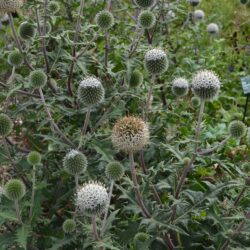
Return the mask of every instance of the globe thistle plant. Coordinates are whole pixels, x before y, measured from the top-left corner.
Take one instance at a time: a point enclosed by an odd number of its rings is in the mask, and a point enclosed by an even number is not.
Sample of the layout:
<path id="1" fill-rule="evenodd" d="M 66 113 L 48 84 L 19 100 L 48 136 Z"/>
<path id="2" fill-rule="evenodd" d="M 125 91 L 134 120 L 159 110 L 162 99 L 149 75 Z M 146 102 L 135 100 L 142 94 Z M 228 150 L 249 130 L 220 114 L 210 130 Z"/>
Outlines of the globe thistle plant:
<path id="1" fill-rule="evenodd" d="M 167 70 L 168 66 L 168 61 L 166 53 L 163 50 L 159 49 L 151 49 L 153 50 L 149 50 L 145 55 L 144 60 L 145 67 L 149 73 L 153 75 L 157 74 L 161 74 L 165 72 Z"/>
<path id="2" fill-rule="evenodd" d="M 76 225 L 75 221 L 72 219 L 68 219 L 66 220 L 65 220 L 62 227 L 63 227 L 63 229 L 64 233 L 69 234 L 75 231 Z"/>
<path id="3" fill-rule="evenodd" d="M 149 132 L 148 127 L 145 122 L 141 119 L 136 117 L 130 116 L 128 117 L 124 117 L 117 121 L 114 126 L 112 132 L 112 142 L 115 148 L 125 152 L 135 152 L 140 150 L 148 143 L 149 139 Z"/>
<path id="4" fill-rule="evenodd" d="M 25 194 L 26 190 L 25 186 L 22 181 L 21 181 L 17 179 L 12 179 L 7 182 L 5 186 L 5 194 L 8 199 L 13 201 L 22 199 Z"/>
<path id="5" fill-rule="evenodd" d="M 68 172 L 73 175 L 78 175 L 86 170 L 88 164 L 86 156 L 82 153 L 76 150 L 72 150 L 64 157 L 63 161 L 63 165 Z"/>
<path id="6" fill-rule="evenodd" d="M 141 27 L 145 29 L 149 29 L 153 27 L 155 25 L 156 19 L 154 14 L 152 14 L 154 13 L 148 10 L 144 10 L 146 11 L 142 11 L 138 17 L 138 22 Z"/>
<path id="7" fill-rule="evenodd" d="M 176 78 L 172 83 L 172 92 L 175 96 L 180 97 L 187 95 L 189 89 L 189 85 L 187 80 L 185 78 L 181 78 L 180 76 L 180 78 Z"/>
<path id="8" fill-rule="evenodd" d="M 246 133 L 247 132 L 247 128 L 245 124 L 242 121 L 236 120 L 230 123 L 228 128 L 229 134 L 232 138 L 239 139 L 243 137 Z"/>
<path id="9" fill-rule="evenodd" d="M 135 0 L 135 3 L 138 7 L 143 8 L 147 8 L 153 6 L 155 4 L 156 0 Z"/>
<path id="10" fill-rule="evenodd" d="M 20 37 L 24 40 L 29 40 L 35 37 L 36 33 L 36 29 L 34 25 L 26 21 L 20 24 L 18 32 L 19 32 Z"/>
<path id="11" fill-rule="evenodd" d="M 209 23 L 211 24 L 208 24 L 207 28 L 207 32 L 212 35 L 214 34 L 218 34 L 219 33 L 219 29 L 218 25 L 214 23 Z"/>
<path id="12" fill-rule="evenodd" d="M 188 0 L 190 4 L 191 5 L 195 7 L 196 6 L 200 4 L 201 0 Z"/>
<path id="13" fill-rule="evenodd" d="M 200 10 L 195 10 L 194 13 L 194 19 L 198 21 L 203 20 L 205 18 L 205 14 L 204 11 Z"/>
<path id="14" fill-rule="evenodd" d="M 120 179 L 123 175 L 124 173 L 124 169 L 121 163 L 117 162 L 109 162 L 111 163 L 107 164 L 105 171 L 105 173 L 108 179 L 112 181 L 116 181 Z"/>
<path id="15" fill-rule="evenodd" d="M 108 194 L 105 187 L 101 184 L 96 182 L 90 182 L 78 189 L 76 197 L 76 204 L 81 213 L 85 215 L 93 217 L 94 216 L 99 215 L 105 212 L 107 208 L 108 202 Z"/>
<path id="16" fill-rule="evenodd" d="M 110 11 L 104 10 L 102 11 L 98 13 L 97 12 L 96 18 L 96 22 L 97 26 L 101 29 L 106 30 L 110 29 L 114 24 L 114 19 L 113 15 Z"/>
<path id="17" fill-rule="evenodd" d="M 17 11 L 21 8 L 23 4 L 23 0 L 0 0 L 0 13 L 13 13 Z"/>
<path id="18" fill-rule="evenodd" d="M 12 130 L 13 126 L 13 123 L 11 119 L 5 114 L 0 114 L 0 136 L 6 137 L 5 136 L 9 135 Z"/>
<path id="19" fill-rule="evenodd" d="M 29 80 L 30 86 L 34 89 L 36 89 L 44 87 L 47 81 L 47 77 L 45 73 L 41 70 L 35 70 L 31 72 L 29 76 Z"/>
<path id="20" fill-rule="evenodd" d="M 8 62 L 11 66 L 16 67 L 21 66 L 23 62 L 23 58 L 22 54 L 18 51 L 12 51 L 8 56 Z"/>
<path id="21" fill-rule="evenodd" d="M 194 76 L 192 80 L 192 89 L 195 95 L 199 97 L 202 100 L 210 100 L 214 98 L 218 93 L 220 89 L 220 81 L 218 77 L 216 76 L 214 72 L 207 70 L 202 70 L 197 73 Z"/>
<path id="22" fill-rule="evenodd" d="M 41 154 L 39 152 L 35 151 L 31 151 L 27 156 L 27 160 L 29 164 L 33 166 L 38 165 L 40 164 L 41 160 Z"/>
<path id="23" fill-rule="evenodd" d="M 78 90 L 78 97 L 81 103 L 82 102 L 84 105 L 89 106 L 93 106 L 98 104 L 102 102 L 103 101 L 105 92 L 102 84 L 97 78 L 93 77 L 86 77 L 80 84 Z"/>
<path id="24" fill-rule="evenodd" d="M 50 1 L 48 5 L 48 9 L 51 13 L 55 14 L 59 12 L 60 8 L 60 6 L 58 2 L 56 1 Z"/>
<path id="25" fill-rule="evenodd" d="M 129 79 L 129 83 L 130 87 L 136 87 L 142 84 L 143 80 L 143 74 L 138 70 L 134 70 L 131 74 Z"/>

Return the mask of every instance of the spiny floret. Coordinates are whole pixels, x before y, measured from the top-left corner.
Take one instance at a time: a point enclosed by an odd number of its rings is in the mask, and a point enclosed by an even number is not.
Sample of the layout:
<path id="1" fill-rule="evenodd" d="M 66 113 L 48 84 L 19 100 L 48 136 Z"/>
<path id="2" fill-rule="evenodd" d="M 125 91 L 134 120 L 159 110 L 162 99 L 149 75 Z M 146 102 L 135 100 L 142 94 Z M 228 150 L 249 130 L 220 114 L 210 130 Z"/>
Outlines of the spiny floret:
<path id="1" fill-rule="evenodd" d="M 138 17 L 138 22 L 141 27 L 145 29 L 149 29 L 153 27 L 155 24 L 156 20 L 155 16 L 152 11 L 146 10 L 144 11 L 142 11 Z"/>
<path id="2" fill-rule="evenodd" d="M 86 77 L 80 84 L 78 90 L 78 97 L 79 99 L 84 105 L 89 106 L 93 106 L 98 104 L 102 102 L 103 101 L 105 92 L 103 86 L 99 80 L 97 78 L 93 77 Z"/>
<path id="3" fill-rule="evenodd" d="M 76 225 L 75 221 L 72 219 L 68 219 L 64 221 L 63 225 L 63 229 L 64 233 L 68 234 L 73 232 L 74 230 L 75 232 Z"/>
<path id="4" fill-rule="evenodd" d="M 106 166 L 105 173 L 108 179 L 110 179 L 112 181 L 116 181 L 120 179 L 123 175 L 124 173 L 124 169 L 121 163 L 120 163 L 116 161 L 115 162 L 111 162 Z"/>
<path id="5" fill-rule="evenodd" d="M 85 171 L 87 167 L 88 164 L 86 156 L 82 153 L 78 151 L 73 149 L 65 156 L 63 160 L 63 164 L 66 169 L 70 174 L 75 175 L 79 174 Z"/>
<path id="6" fill-rule="evenodd" d="M 41 88 L 46 84 L 47 80 L 47 75 L 41 70 L 35 70 L 30 73 L 29 78 L 30 86 L 35 89 L 40 88 Z"/>
<path id="7" fill-rule="evenodd" d="M 247 128 L 246 126 L 242 121 L 236 120 L 230 123 L 228 128 L 230 136 L 234 138 L 239 139 L 243 137 L 246 134 Z"/>
<path id="8" fill-rule="evenodd" d="M 114 146 L 115 147 L 119 150 L 126 152 L 135 152 L 140 150 L 148 143 L 149 139 L 149 132 L 148 127 L 145 122 L 141 119 L 136 117 L 130 116 L 126 117 L 124 117 L 117 121 L 114 126 L 112 132 L 112 142 Z"/>
<path id="9" fill-rule="evenodd" d="M 101 29 L 107 30 L 111 28 L 114 24 L 114 19 L 113 15 L 110 11 L 104 10 L 97 13 L 96 18 L 96 22 L 97 26 Z"/>
<path id="10" fill-rule="evenodd" d="M 196 5 L 200 4 L 201 0 L 188 0 L 191 5 L 194 6 L 198 6 Z"/>
<path id="11" fill-rule="evenodd" d="M 139 232 L 135 235 L 134 240 L 134 241 L 139 242 L 144 242 L 148 240 L 149 240 L 150 236 L 146 233 L 143 232 Z"/>
<path id="12" fill-rule="evenodd" d="M 27 156 L 27 160 L 30 165 L 34 166 L 40 164 L 41 160 L 41 154 L 39 152 L 35 151 L 31 151 Z"/>
<path id="13" fill-rule="evenodd" d="M 51 13 L 55 14 L 60 10 L 60 6 L 58 2 L 56 1 L 50 1 L 48 5 L 48 8 Z"/>
<path id="14" fill-rule="evenodd" d="M 24 40 L 28 40 L 34 38 L 36 34 L 36 29 L 34 25 L 26 21 L 20 24 L 18 32 L 19 32 L 20 37 Z"/>
<path id="15" fill-rule="evenodd" d="M 194 13 L 194 19 L 200 21 L 198 20 L 203 20 L 205 18 L 205 14 L 204 11 L 200 10 L 195 10 Z"/>
<path id="16" fill-rule="evenodd" d="M 101 184 L 97 182 L 89 182 L 80 188 L 77 192 L 76 200 L 76 204 L 79 209 L 84 215 L 91 216 L 97 215 L 101 214 L 106 211 L 108 204 L 108 194 L 105 187 Z"/>
<path id="17" fill-rule="evenodd" d="M 143 80 L 143 75 L 139 70 L 135 70 L 131 73 L 130 77 L 129 82 L 130 87 L 136 87 L 142 84 Z"/>
<path id="18" fill-rule="evenodd" d="M 8 62 L 11 66 L 16 67 L 20 66 L 23 62 L 23 58 L 22 54 L 18 51 L 12 51 L 8 56 Z"/>
<path id="19" fill-rule="evenodd" d="M 135 0 L 136 5 L 139 7 L 143 8 L 147 8 L 153 6 L 155 4 L 156 0 Z"/>
<path id="20" fill-rule="evenodd" d="M 219 32 L 219 28 L 217 24 L 215 23 L 212 23 L 208 24 L 207 28 L 207 32 L 211 34 L 218 34 Z"/>
<path id="21" fill-rule="evenodd" d="M 209 100 L 214 98 L 218 93 L 220 89 L 220 81 L 219 79 L 214 72 L 207 70 L 202 70 L 200 71 L 194 75 L 192 82 L 192 89 L 195 95 L 199 97 L 203 100 Z"/>
<path id="22" fill-rule="evenodd" d="M 149 50 L 145 55 L 144 61 L 145 65 L 145 67 L 151 75 L 152 74 L 159 74 L 163 73 L 167 70 L 168 66 L 168 61 L 166 53 L 163 50 L 156 48 L 155 49 Z"/>
<path id="23" fill-rule="evenodd" d="M 172 83 L 172 92 L 175 96 L 179 96 L 179 97 L 187 95 L 189 88 L 189 84 L 187 80 L 184 78 L 181 77 L 174 79 Z"/>
<path id="24" fill-rule="evenodd" d="M 7 182 L 5 186 L 5 194 L 8 199 L 13 201 L 18 200 L 20 200 L 25 194 L 26 190 L 25 186 L 23 182 L 17 179 L 12 179 Z"/>
<path id="25" fill-rule="evenodd" d="M 0 0 L 0 14 L 3 13 L 13 13 L 17 11 L 21 8 L 23 4 L 23 0 Z"/>
<path id="26" fill-rule="evenodd" d="M 191 103 L 194 108 L 196 108 L 200 106 L 200 98 L 195 96 L 191 98 Z"/>
<path id="27" fill-rule="evenodd" d="M 5 114 L 0 114 L 0 136 L 6 137 L 5 136 L 9 135 L 12 130 L 13 126 L 13 123 L 11 119 Z"/>

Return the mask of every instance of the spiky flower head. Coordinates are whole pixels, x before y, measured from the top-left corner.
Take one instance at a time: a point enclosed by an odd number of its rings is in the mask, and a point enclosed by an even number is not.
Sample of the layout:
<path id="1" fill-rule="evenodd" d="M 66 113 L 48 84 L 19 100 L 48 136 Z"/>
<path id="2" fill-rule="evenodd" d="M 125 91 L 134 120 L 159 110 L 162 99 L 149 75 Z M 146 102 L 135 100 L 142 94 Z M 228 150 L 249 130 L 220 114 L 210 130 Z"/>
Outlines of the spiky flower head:
<path id="1" fill-rule="evenodd" d="M 75 221 L 72 219 L 68 219 L 64 221 L 63 225 L 63 229 L 64 233 L 68 234 L 73 232 L 74 230 L 75 232 L 76 225 Z"/>
<path id="2" fill-rule="evenodd" d="M 189 90 L 189 85 L 188 81 L 184 78 L 179 77 L 179 78 L 174 79 L 174 81 L 172 83 L 172 92 L 175 96 L 179 97 L 187 95 L 187 94 Z"/>
<path id="3" fill-rule="evenodd" d="M 147 69 L 150 74 L 159 74 L 163 73 L 167 70 L 168 66 L 168 61 L 166 53 L 163 50 L 155 48 L 155 49 L 150 50 L 147 52 L 146 53 L 144 59 L 145 68 Z"/>
<path id="4" fill-rule="evenodd" d="M 101 214 L 106 211 L 108 204 L 108 194 L 105 187 L 101 184 L 96 182 L 89 182 L 83 186 L 77 191 L 76 204 L 79 209 L 84 215 L 91 216 L 97 215 Z"/>
<path id="5" fill-rule="evenodd" d="M 1 115 L 0 113 L 0 136 L 6 137 L 5 136 L 9 135 L 12 130 L 13 126 L 13 123 L 11 119 L 7 115 L 2 113 Z"/>
<path id="6" fill-rule="evenodd" d="M 139 232 L 135 235 L 134 240 L 134 241 L 139 242 L 143 242 L 147 241 L 150 237 L 147 233 L 141 232 Z"/>
<path id="7" fill-rule="evenodd" d="M 18 51 L 12 51 L 8 56 L 8 62 L 11 66 L 16 67 L 20 66 L 23 62 L 23 58 L 22 54 Z"/>
<path id="8" fill-rule="evenodd" d="M 148 143 L 149 139 L 149 132 L 147 124 L 141 119 L 136 117 L 130 116 L 126 117 L 124 117 L 117 121 L 114 126 L 112 132 L 112 142 L 114 146 L 115 147 L 120 150 L 126 152 L 135 152 L 140 150 Z"/>
<path id="9" fill-rule="evenodd" d="M 18 200 L 20 200 L 25 194 L 26 190 L 25 186 L 23 182 L 17 179 L 12 179 L 8 181 L 5 186 L 5 194 L 8 199 L 13 201 Z"/>
<path id="10" fill-rule="evenodd" d="M 155 16 L 152 11 L 146 10 L 144 11 L 142 11 L 138 17 L 138 22 L 141 27 L 145 29 L 149 29 L 153 27 L 155 24 L 156 20 Z"/>
<path id="11" fill-rule="evenodd" d="M 131 73 L 130 77 L 129 82 L 130 87 L 136 87 L 142 84 L 143 80 L 143 75 L 139 70 L 135 70 Z"/>
<path id="12" fill-rule="evenodd" d="M 216 74 L 214 72 L 207 70 L 202 70 L 197 73 L 194 76 L 192 80 L 192 89 L 195 95 L 199 97 L 203 100 L 209 100 L 214 98 L 218 93 L 220 89 L 220 81 Z"/>
<path id="13" fill-rule="evenodd" d="M 240 0 L 240 3 L 245 5 L 248 4 L 249 0 Z"/>
<path id="14" fill-rule="evenodd" d="M 147 8 L 153 6 L 155 4 L 156 0 L 135 0 L 136 5 L 139 7 L 143 8 Z"/>
<path id="15" fill-rule="evenodd" d="M 82 153 L 78 151 L 73 149 L 65 156 L 63 160 L 63 164 L 65 168 L 70 174 L 75 175 L 79 174 L 85 171 L 87 167 L 88 163 L 86 156 Z"/>
<path id="16" fill-rule="evenodd" d="M 228 130 L 231 137 L 238 139 L 242 138 L 246 133 L 247 132 L 247 128 L 245 124 L 241 121 L 237 120 L 233 121 L 229 124 Z"/>
<path id="17" fill-rule="evenodd" d="M 97 13 L 96 18 L 96 22 L 97 26 L 101 29 L 106 30 L 110 29 L 114 24 L 114 19 L 113 15 L 110 11 L 104 10 Z"/>
<path id="18" fill-rule="evenodd" d="M 194 108 L 196 108 L 200 106 L 200 98 L 195 96 L 191 98 L 191 103 Z"/>
<path id="19" fill-rule="evenodd" d="M 124 169 L 121 163 L 120 163 L 116 161 L 114 162 L 110 162 L 110 163 L 106 165 L 105 173 L 108 179 L 113 180 L 111 181 L 116 181 L 120 179 L 123 175 L 124 173 Z"/>
<path id="20" fill-rule="evenodd" d="M 23 4 L 23 0 L 0 0 L 0 14 L 3 13 L 13 13 L 17 11 L 21 8 Z"/>
<path id="21" fill-rule="evenodd" d="M 31 151 L 27 156 L 27 160 L 30 165 L 34 166 L 40 164 L 41 160 L 41 154 L 39 152 L 35 151 Z"/>
<path id="22" fill-rule="evenodd" d="M 47 80 L 47 75 L 41 70 L 35 70 L 30 73 L 29 78 L 30 86 L 35 89 L 40 88 L 41 88 L 46 84 Z"/>
<path id="23" fill-rule="evenodd" d="M 198 21 L 203 20 L 205 18 L 205 14 L 204 11 L 200 10 L 195 10 L 194 13 L 194 19 Z"/>
<path id="24" fill-rule="evenodd" d="M 86 77 L 80 84 L 78 90 L 78 97 L 79 99 L 84 105 L 89 106 L 93 106 L 98 104 L 102 102 L 103 101 L 105 92 L 102 84 L 97 78 L 93 77 Z"/>
<path id="25" fill-rule="evenodd" d="M 29 40 L 35 37 L 36 33 L 36 27 L 32 24 L 26 21 L 22 23 L 21 23 L 18 30 L 20 37 L 24 40 Z"/>
<path id="26" fill-rule="evenodd" d="M 191 5 L 194 6 L 198 6 L 196 5 L 200 4 L 201 0 L 188 0 Z"/>
<path id="27" fill-rule="evenodd" d="M 218 34 L 219 33 L 219 29 L 218 25 L 214 23 L 209 23 L 211 24 L 208 24 L 207 28 L 207 32 L 211 34 Z"/>
<path id="28" fill-rule="evenodd" d="M 60 10 L 60 6 L 58 2 L 56 1 L 50 1 L 48 5 L 48 9 L 51 13 L 55 14 Z"/>

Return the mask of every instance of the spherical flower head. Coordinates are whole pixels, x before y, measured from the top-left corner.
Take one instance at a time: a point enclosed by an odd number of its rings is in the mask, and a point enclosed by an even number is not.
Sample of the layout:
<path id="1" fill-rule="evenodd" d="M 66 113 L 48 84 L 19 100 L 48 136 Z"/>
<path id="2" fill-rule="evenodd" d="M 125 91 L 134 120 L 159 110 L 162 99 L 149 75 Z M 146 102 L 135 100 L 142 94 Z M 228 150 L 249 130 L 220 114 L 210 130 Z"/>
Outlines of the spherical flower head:
<path id="1" fill-rule="evenodd" d="M 152 6 L 154 5 L 156 1 L 154 0 L 135 0 L 135 4 L 139 7 L 143 8 L 147 8 Z"/>
<path id="2" fill-rule="evenodd" d="M 142 11 L 138 17 L 138 22 L 141 27 L 145 29 L 149 29 L 153 27 L 155 24 L 156 20 L 155 16 L 152 11 L 146 10 L 144 11 Z"/>
<path id="3" fill-rule="evenodd" d="M 88 164 L 86 156 L 82 153 L 76 150 L 72 150 L 64 157 L 63 162 L 63 164 L 65 168 L 69 173 L 73 175 L 77 175 L 85 171 L 87 167 Z"/>
<path id="4" fill-rule="evenodd" d="M 31 72 L 29 78 L 30 86 L 35 89 L 40 88 L 41 88 L 45 85 L 47 81 L 47 77 L 45 73 L 41 70 L 35 70 Z"/>
<path id="5" fill-rule="evenodd" d="M 194 108 L 196 108 L 200 106 L 200 98 L 195 96 L 191 98 L 191 103 Z"/>
<path id="6" fill-rule="evenodd" d="M 64 233 L 69 234 L 75 231 L 76 225 L 75 221 L 72 219 L 68 219 L 64 221 L 63 225 L 63 229 Z"/>
<path id="7" fill-rule="evenodd" d="M 204 11 L 200 10 L 195 10 L 194 13 L 194 19 L 198 21 L 203 20 L 205 18 L 205 14 Z"/>
<path id="8" fill-rule="evenodd" d="M 19 32 L 20 37 L 24 40 L 29 40 L 35 37 L 36 33 L 36 29 L 34 25 L 26 21 L 20 24 L 18 32 Z"/>
<path id="9" fill-rule="evenodd" d="M 240 3 L 245 5 L 248 4 L 249 0 L 240 0 Z"/>
<path id="10" fill-rule="evenodd" d="M 170 20 L 174 18 L 175 18 L 175 14 L 174 11 L 170 10 L 167 12 L 167 19 Z"/>
<path id="11" fill-rule="evenodd" d="M 146 233 L 142 232 L 139 232 L 135 235 L 134 240 L 134 241 L 139 242 L 147 242 L 145 241 L 149 240 L 150 236 Z"/>
<path id="12" fill-rule="evenodd" d="M 175 96 L 180 97 L 187 95 L 187 94 L 189 90 L 189 85 L 188 81 L 184 78 L 179 77 L 181 78 L 176 78 L 172 83 L 172 92 Z"/>
<path id="13" fill-rule="evenodd" d="M 105 173 L 108 179 L 110 179 L 112 181 L 116 181 L 120 179 L 123 175 L 124 173 L 124 169 L 121 163 L 117 162 L 109 162 L 111 163 L 107 164 L 105 171 Z"/>
<path id="14" fill-rule="evenodd" d="M 101 184 L 94 182 L 88 182 L 90 183 L 86 184 L 77 191 L 76 204 L 80 211 L 81 212 L 85 215 L 89 216 L 93 216 L 101 214 L 105 212 L 107 208 L 108 204 L 108 194 L 104 186 Z"/>
<path id="15" fill-rule="evenodd" d="M 50 1 L 48 5 L 48 9 L 51 13 L 55 14 L 60 10 L 60 6 L 58 2 L 56 1 Z"/>
<path id="16" fill-rule="evenodd" d="M 214 72 L 207 70 L 202 70 L 200 71 L 194 75 L 192 82 L 192 89 L 195 95 L 199 97 L 203 100 L 210 100 L 214 98 L 218 93 L 220 89 L 220 81 L 219 79 Z"/>
<path id="17" fill-rule="evenodd" d="M 131 73 L 130 77 L 129 82 L 130 87 L 136 87 L 142 84 L 143 80 L 143 75 L 139 70 L 135 70 Z"/>
<path id="18" fill-rule="evenodd" d="M 128 117 L 124 117 L 117 121 L 114 126 L 112 132 L 112 142 L 115 148 L 116 148 L 127 153 L 131 152 L 135 152 L 140 150 L 148 143 L 149 139 L 149 132 L 148 127 L 145 122 L 141 119 L 136 117 L 130 116 Z"/>
<path id="19" fill-rule="evenodd" d="M 232 121 L 229 125 L 228 129 L 229 133 L 230 136 L 236 139 L 240 139 L 241 138 L 245 135 L 247 131 L 247 127 L 246 126 L 242 121 L 236 120 L 234 121 Z"/>
<path id="20" fill-rule="evenodd" d="M 218 25 L 214 23 L 209 23 L 211 24 L 208 24 L 207 28 L 207 32 L 210 34 L 218 34 L 219 33 L 219 29 Z"/>
<path id="21" fill-rule="evenodd" d="M 17 11 L 21 8 L 23 4 L 23 0 L 0 0 L 0 14 L 3 13 L 13 13 Z"/>
<path id="22" fill-rule="evenodd" d="M 103 86 L 99 80 L 97 78 L 93 77 L 86 77 L 80 84 L 78 90 L 78 97 L 79 99 L 84 105 L 89 106 L 93 106 L 98 104 L 102 102 L 103 101 L 105 92 Z"/>
<path id="23" fill-rule="evenodd" d="M 168 61 L 166 53 L 163 50 L 159 49 L 151 49 L 153 50 L 149 50 L 145 55 L 144 61 L 145 65 L 146 70 L 147 69 L 149 73 L 153 75 L 156 74 L 161 74 L 165 72 L 167 70 L 168 66 Z"/>
<path id="24" fill-rule="evenodd" d="M 18 51 L 12 51 L 8 56 L 8 62 L 11 66 L 16 67 L 20 66 L 21 64 L 22 66 L 23 61 L 23 57 L 21 53 Z"/>
<path id="25" fill-rule="evenodd" d="M 96 18 L 96 22 L 97 26 L 101 29 L 106 30 L 110 29 L 114 24 L 114 19 L 113 15 L 110 11 L 104 10 L 102 11 L 98 13 L 97 12 Z"/>
<path id="26" fill-rule="evenodd" d="M 6 137 L 5 136 L 9 135 L 13 128 L 13 123 L 11 119 L 5 114 L 0 114 L 0 136 Z"/>
<path id="27" fill-rule="evenodd" d="M 27 160 L 30 165 L 34 166 L 40 164 L 41 160 L 41 154 L 39 152 L 35 151 L 31 151 L 27 156 Z"/>
<path id="28" fill-rule="evenodd" d="M 25 194 L 26 190 L 25 186 L 23 182 L 17 179 L 12 179 L 7 182 L 5 186 L 5 194 L 8 199 L 13 201 L 18 200 L 20 200 Z"/>
<path id="29" fill-rule="evenodd" d="M 201 0 L 188 0 L 189 2 L 192 6 L 196 6 L 200 4 Z"/>

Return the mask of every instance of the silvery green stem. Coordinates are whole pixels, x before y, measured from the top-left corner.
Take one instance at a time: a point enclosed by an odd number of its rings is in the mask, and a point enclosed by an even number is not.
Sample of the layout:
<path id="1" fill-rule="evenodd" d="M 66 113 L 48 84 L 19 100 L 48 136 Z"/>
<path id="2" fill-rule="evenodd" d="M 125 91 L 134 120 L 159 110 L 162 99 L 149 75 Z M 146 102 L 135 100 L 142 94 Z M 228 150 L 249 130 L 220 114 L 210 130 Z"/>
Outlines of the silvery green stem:
<path id="1" fill-rule="evenodd" d="M 34 203 L 35 193 L 36 177 L 36 169 L 35 165 L 33 165 L 32 178 L 32 189 L 31 204 L 30 206 L 29 217 L 31 221 L 33 211 Z"/>
<path id="2" fill-rule="evenodd" d="M 85 119 L 83 128 L 82 133 L 82 135 L 85 135 L 87 130 L 87 127 L 89 122 L 91 110 L 91 107 L 88 107 Z"/>
<path id="3" fill-rule="evenodd" d="M 145 120 L 147 121 L 148 117 L 150 102 L 152 97 L 153 91 L 153 86 L 155 79 L 155 75 L 152 75 L 152 76 L 151 80 L 148 94 L 147 99 L 145 106 L 145 110 L 144 119 Z"/>
<path id="4" fill-rule="evenodd" d="M 129 152 L 129 159 L 130 167 L 134 189 L 136 196 L 138 204 L 141 209 L 144 216 L 150 219 L 151 215 L 145 206 L 140 192 L 139 189 L 139 185 L 137 179 L 135 167 L 133 152 Z"/>
<path id="5" fill-rule="evenodd" d="M 15 69 L 16 69 L 14 65 L 12 68 L 11 76 L 10 74 L 10 76 L 8 80 L 7 79 L 7 84 L 11 84 L 14 78 L 15 73 Z"/>
<path id="6" fill-rule="evenodd" d="M 75 176 L 75 187 L 76 195 L 79 187 L 79 177 L 77 173 Z M 77 215 L 77 207 L 75 203 L 75 209 L 74 214 L 73 218 L 74 216 L 74 221 L 76 219 Z"/>
<path id="7" fill-rule="evenodd" d="M 109 195 L 107 209 L 106 209 L 102 224 L 101 233 L 100 233 L 102 236 L 105 227 L 106 225 L 107 218 L 108 216 L 109 208 L 111 201 L 113 190 L 114 182 L 112 179 L 110 186 Z"/>
<path id="8" fill-rule="evenodd" d="M 105 50 L 104 63 L 106 70 L 108 66 L 108 60 L 109 46 L 109 33 L 107 30 L 105 33 Z"/>
<path id="9" fill-rule="evenodd" d="M 14 200 L 15 209 L 16 211 L 16 215 L 18 220 L 21 224 L 24 222 L 22 222 L 20 210 L 18 200 Z"/>
<path id="10" fill-rule="evenodd" d="M 100 241 L 100 238 L 97 230 L 96 221 L 96 217 L 94 216 L 92 216 L 92 228 L 94 237 L 96 241 Z"/>

